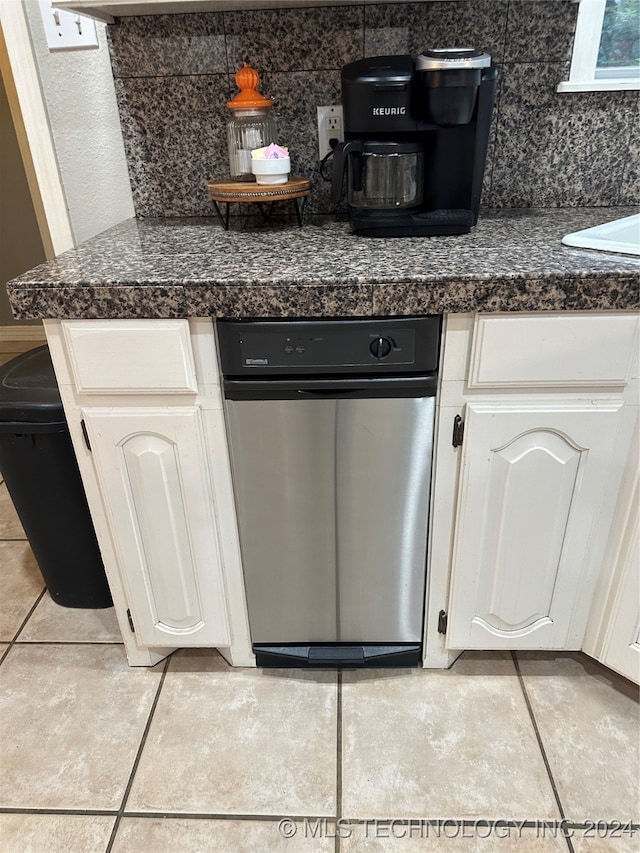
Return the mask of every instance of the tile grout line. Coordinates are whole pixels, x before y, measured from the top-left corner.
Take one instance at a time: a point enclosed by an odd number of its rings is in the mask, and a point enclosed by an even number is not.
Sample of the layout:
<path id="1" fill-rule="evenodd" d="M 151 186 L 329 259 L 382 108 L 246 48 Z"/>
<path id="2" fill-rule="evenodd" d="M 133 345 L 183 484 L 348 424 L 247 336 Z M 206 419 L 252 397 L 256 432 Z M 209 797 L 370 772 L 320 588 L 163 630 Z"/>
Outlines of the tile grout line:
<path id="1" fill-rule="evenodd" d="M 553 792 L 563 825 L 564 826 L 566 819 L 563 807 L 561 801 L 542 740 L 531 704 L 520 668 L 518 659 L 515 651 L 511 651 L 511 655 L 525 702 L 534 731 L 535 735 Z M 563 832 L 564 837 L 568 847 L 569 853 L 575 853 L 571 838 Z"/>
<path id="2" fill-rule="evenodd" d="M 481 206 L 489 200 L 489 208 L 493 200 L 493 188 L 494 176 L 500 132 L 500 110 L 503 86 L 502 81 L 504 67 L 506 62 L 509 28 L 509 15 L 511 7 L 511 0 L 506 4 L 502 48 L 502 54 L 500 59 L 492 57 L 492 62 L 498 67 L 499 75 L 496 83 L 497 87 L 493 110 L 493 114 L 491 118 L 489 136 L 483 181 L 488 183 L 487 192 L 482 186 L 481 199 Z M 490 156 L 489 171 L 486 167 Z M 491 135 L 491 124 L 495 132 Z"/>
<path id="3" fill-rule="evenodd" d="M 337 720 L 336 737 L 336 821 L 335 842 L 334 853 L 340 853 L 340 834 L 338 830 L 339 822 L 342 818 L 342 683 L 343 673 L 342 668 L 338 668 L 337 675 L 337 690 L 336 713 Z"/>
<path id="4" fill-rule="evenodd" d="M 146 819 L 155 818 L 165 820 L 173 819 L 198 820 L 236 821 L 253 822 L 274 822 L 283 820 L 304 821 L 327 822 L 332 820 L 332 816 L 313 814 L 282 813 L 264 814 L 248 814 L 229 812 L 195 812 L 129 811 L 125 810 L 122 816 L 127 818 Z"/>
<path id="5" fill-rule="evenodd" d="M 5 806 L 0 808 L 0 814 L 83 816 L 98 816 L 121 817 L 141 819 L 183 820 L 206 820 L 258 822 L 273 822 L 285 819 L 291 819 L 297 821 L 304 821 L 327 822 L 333 820 L 332 816 L 313 814 L 282 813 L 264 814 L 248 814 L 228 812 L 219 813 L 215 812 L 187 812 L 122 810 L 108 809 L 41 808 L 35 807 L 17 807 Z"/>
<path id="6" fill-rule="evenodd" d="M 171 654 L 165 661 L 160 681 L 148 717 L 132 767 L 120 806 L 117 812 L 109 840 L 104 853 L 111 853 L 118 829 L 125 810 L 126 805 L 141 758 L 155 713 L 164 684 L 171 658 Z"/>
<path id="7" fill-rule="evenodd" d="M 260 822 L 272 822 L 287 818 L 299 821 L 328 821 L 333 819 L 326 815 L 289 813 L 257 814 L 202 812 L 138 811 L 125 809 L 122 813 L 122 817 L 141 819 L 184 820 L 206 820 Z M 118 817 L 119 810 L 99 809 L 49 808 L 2 806 L 0 810 L 0 814 L 81 816 L 99 816 Z M 460 827 L 471 828 L 478 826 L 479 818 L 453 819 L 449 816 L 439 818 L 433 816 L 425 818 L 399 818 L 393 817 L 375 818 L 381 823 L 394 821 L 401 825 L 408 824 L 413 820 L 433 825 L 455 822 Z M 542 821 L 537 818 L 522 820 L 495 818 L 482 818 L 481 821 L 492 821 L 499 822 L 500 826 L 515 828 L 537 828 L 543 823 L 552 825 L 553 821 Z M 566 829 L 591 829 L 594 821 L 566 821 L 564 825 Z M 371 818 L 344 818 L 345 825 L 354 826 L 363 826 L 371 823 Z M 597 821 L 601 826 L 610 829 L 619 829 L 619 821 Z M 630 826 L 635 831 L 640 830 L 640 822 L 631 822 Z"/>
<path id="8" fill-rule="evenodd" d="M 4 652 L 0 657 L 0 664 L 4 661 L 10 651 L 18 641 L 18 637 L 23 630 L 36 608 L 44 596 L 47 590 L 45 585 L 42 590 L 34 602 L 23 621 L 16 632 L 13 637 L 8 643 L 7 647 Z"/>
<path id="9" fill-rule="evenodd" d="M 0 814 L 42 815 L 82 816 L 114 816 L 118 815 L 116 810 L 102 809 L 90 809 L 56 808 L 18 807 L 4 806 L 6 807 L 0 807 Z"/>

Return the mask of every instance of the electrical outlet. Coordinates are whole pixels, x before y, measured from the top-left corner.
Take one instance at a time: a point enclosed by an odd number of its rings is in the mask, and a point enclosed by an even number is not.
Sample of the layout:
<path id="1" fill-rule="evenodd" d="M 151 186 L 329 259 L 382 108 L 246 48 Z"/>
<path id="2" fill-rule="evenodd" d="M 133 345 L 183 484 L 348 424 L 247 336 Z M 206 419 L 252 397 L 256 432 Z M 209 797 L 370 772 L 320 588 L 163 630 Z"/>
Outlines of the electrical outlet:
<path id="1" fill-rule="evenodd" d="M 343 125 L 343 110 L 342 105 L 334 105 L 332 106 L 321 106 L 317 107 L 318 132 L 319 144 L 319 159 L 322 160 L 332 149 L 329 140 L 336 139 L 340 142 L 344 140 Z"/>
<path id="2" fill-rule="evenodd" d="M 68 50 L 92 48 L 99 48 L 95 24 L 93 19 L 60 9 L 54 9 L 51 5 L 51 0 L 40 0 L 40 7 L 48 46 L 50 50 Z"/>

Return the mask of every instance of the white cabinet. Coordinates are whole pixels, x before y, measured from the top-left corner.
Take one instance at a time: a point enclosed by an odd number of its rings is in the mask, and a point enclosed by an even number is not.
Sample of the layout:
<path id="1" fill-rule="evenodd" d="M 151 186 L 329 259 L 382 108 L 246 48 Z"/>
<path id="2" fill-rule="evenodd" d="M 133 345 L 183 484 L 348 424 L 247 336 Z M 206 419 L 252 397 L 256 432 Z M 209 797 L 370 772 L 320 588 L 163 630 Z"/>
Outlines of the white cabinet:
<path id="1" fill-rule="evenodd" d="M 638 520 L 636 515 L 634 528 L 618 586 L 615 590 L 613 605 L 609 617 L 602 651 L 599 657 L 603 663 L 635 682 L 640 684 L 640 579 L 638 558 L 640 553 L 638 529 Z"/>
<path id="2" fill-rule="evenodd" d="M 602 484 L 607 480 L 612 440 L 618 433 L 621 403 L 605 407 L 519 411 L 502 404 L 484 405 L 473 403 L 466 408 L 460 493 L 457 514 L 447 640 L 451 648 L 558 649 L 571 646 L 569 632 L 581 586 L 585 583 L 585 571 L 603 500 Z"/>
<path id="3" fill-rule="evenodd" d="M 125 16 L 178 14 L 183 13 L 221 11 L 241 9 L 246 10 L 287 8 L 292 6 L 291 0 L 53 0 L 53 5 L 58 8 L 69 10 L 94 17 L 99 20 L 111 23 L 115 17 Z M 303 7 L 310 7 L 326 5 L 361 5 L 363 0 L 297 0 L 293 5 Z"/>
<path id="4" fill-rule="evenodd" d="M 625 476 L 618 496 L 616 512 L 603 562 L 603 568 L 596 591 L 583 647 L 586 652 L 633 681 L 640 684 L 640 449 L 638 441 L 638 429 L 640 421 L 636 420 L 634 427 L 634 438 L 625 467 Z"/>
<path id="5" fill-rule="evenodd" d="M 628 312 L 447 316 L 436 424 L 424 647 L 424 666 L 447 667 L 463 649 L 582 649 L 628 677 L 637 679 L 640 662 L 638 583 L 638 317 Z M 130 664 L 150 665 L 180 646 L 215 646 L 234 665 L 253 665 L 213 324 L 208 320 L 108 320 L 104 321 L 45 321 L 45 330 Z M 456 414 L 466 419 L 462 447 L 452 447 L 451 432 Z"/>
<path id="6" fill-rule="evenodd" d="M 178 646 L 215 646 L 234 665 L 255 665 L 249 634 L 213 324 L 207 320 L 110 320 L 102 321 L 46 321 L 45 326 L 63 402 L 130 664 L 150 665 Z"/>
<path id="7" fill-rule="evenodd" d="M 195 407 L 163 409 L 103 409 L 93 408 L 82 409 L 122 571 L 127 580 L 133 624 L 141 642 L 150 646 L 228 646 L 230 641 L 224 590 L 213 508 L 213 497 L 208 481 L 199 409 Z"/>
<path id="8" fill-rule="evenodd" d="M 622 539 L 615 522 L 620 512 L 628 511 L 628 499 L 617 499 L 628 468 L 629 449 L 637 440 L 638 317 L 631 312 L 546 313 L 447 317 L 437 421 L 437 450 L 432 503 L 425 636 L 425 666 L 448 666 L 463 649 L 582 649 L 595 591 L 610 568 L 605 553 L 608 541 Z M 636 661 L 638 636 L 637 597 L 633 598 L 638 566 L 621 571 L 617 595 L 607 590 L 607 614 L 616 613 L 619 629 L 607 618 L 609 648 Z M 451 447 L 454 416 L 464 418 L 464 438 L 460 447 Z M 603 660 L 605 642 L 601 640 L 597 656 Z"/>
<path id="9" fill-rule="evenodd" d="M 199 391 L 189 325 L 186 320 L 113 320 L 109 321 L 77 320 L 64 322 L 61 327 L 73 383 L 78 394 L 92 397 L 99 393 L 140 397 L 160 393 L 194 395 Z"/>

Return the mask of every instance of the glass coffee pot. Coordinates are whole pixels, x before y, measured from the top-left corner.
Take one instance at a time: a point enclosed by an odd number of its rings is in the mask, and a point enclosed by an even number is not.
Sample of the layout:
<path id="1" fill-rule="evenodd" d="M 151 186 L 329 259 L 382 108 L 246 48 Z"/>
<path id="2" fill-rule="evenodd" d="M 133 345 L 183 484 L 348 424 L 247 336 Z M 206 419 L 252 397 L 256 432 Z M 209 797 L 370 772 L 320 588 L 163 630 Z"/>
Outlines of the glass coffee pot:
<path id="1" fill-rule="evenodd" d="M 362 209 L 394 209 L 420 206 L 423 199 L 424 146 L 418 143 L 352 140 L 338 145 L 334 151 L 333 200 L 338 201 L 341 195 L 344 172 L 347 168 L 347 200 L 351 207 Z"/>
<path id="2" fill-rule="evenodd" d="M 272 101 L 266 98 L 255 89 L 259 84 L 259 74 L 245 63 L 243 67 L 236 72 L 235 80 L 240 90 L 226 106 L 233 112 L 227 123 L 230 174 L 233 180 L 248 181 L 256 180 L 251 170 L 251 151 L 268 145 L 277 141 L 276 119 L 272 114 Z"/>

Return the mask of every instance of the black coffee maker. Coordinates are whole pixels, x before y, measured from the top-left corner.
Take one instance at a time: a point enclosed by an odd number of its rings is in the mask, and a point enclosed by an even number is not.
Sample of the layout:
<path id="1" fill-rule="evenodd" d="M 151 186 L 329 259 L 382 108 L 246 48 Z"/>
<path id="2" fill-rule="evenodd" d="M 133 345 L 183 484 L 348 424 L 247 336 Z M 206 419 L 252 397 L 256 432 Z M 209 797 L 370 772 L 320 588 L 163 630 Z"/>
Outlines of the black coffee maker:
<path id="1" fill-rule="evenodd" d="M 347 174 L 347 197 L 352 228 L 357 233 L 369 236 L 414 236 L 467 234 L 477 220 L 498 71 L 488 54 L 476 49 L 452 48 L 428 50 L 416 58 L 408 55 L 374 57 L 348 64 L 342 68 L 342 93 L 345 139 L 334 151 L 332 195 L 335 203 L 341 199 L 345 170 Z"/>

